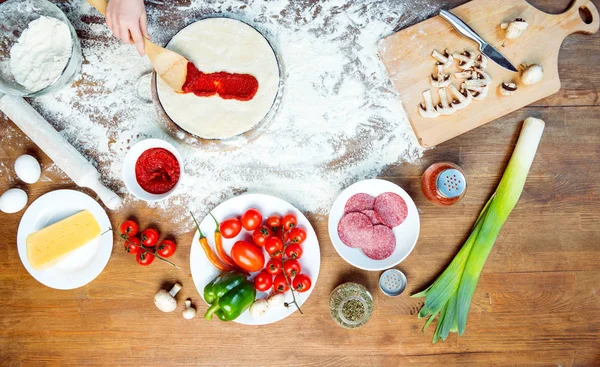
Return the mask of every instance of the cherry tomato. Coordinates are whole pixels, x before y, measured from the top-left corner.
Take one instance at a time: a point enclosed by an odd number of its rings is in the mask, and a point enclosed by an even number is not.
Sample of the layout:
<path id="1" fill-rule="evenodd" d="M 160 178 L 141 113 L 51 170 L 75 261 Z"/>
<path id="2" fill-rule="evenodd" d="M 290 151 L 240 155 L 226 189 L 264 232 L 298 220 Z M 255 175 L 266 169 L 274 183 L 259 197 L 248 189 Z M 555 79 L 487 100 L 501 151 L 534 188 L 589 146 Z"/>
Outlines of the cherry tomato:
<path id="1" fill-rule="evenodd" d="M 262 221 L 262 215 L 256 208 L 251 208 L 245 211 L 241 220 L 243 228 L 249 231 L 253 231 L 261 225 Z"/>
<path id="2" fill-rule="evenodd" d="M 124 245 L 125 251 L 131 254 L 136 254 L 140 251 L 142 250 L 141 247 L 141 241 L 139 238 L 135 237 L 130 237 L 125 240 Z"/>
<path id="3" fill-rule="evenodd" d="M 303 252 L 302 248 L 299 243 L 291 243 L 293 244 L 288 245 L 285 250 L 285 254 L 286 258 L 293 259 L 297 259 L 301 258 Z"/>
<path id="4" fill-rule="evenodd" d="M 272 235 L 271 229 L 270 228 L 264 225 L 254 230 L 252 237 L 255 244 L 261 247 L 264 247 L 266 242 Z"/>
<path id="5" fill-rule="evenodd" d="M 266 242 L 264 247 L 268 254 L 272 257 L 277 257 L 281 258 L 281 256 L 283 249 L 283 241 L 276 237 L 270 237 Z"/>
<path id="6" fill-rule="evenodd" d="M 139 251 L 136 255 L 136 260 L 139 264 L 143 266 L 147 266 L 151 264 L 156 256 L 152 253 L 147 251 L 141 250 L 143 251 Z"/>
<path id="7" fill-rule="evenodd" d="M 220 223 L 219 228 L 223 238 L 230 239 L 236 237 L 240 232 L 242 228 L 242 222 L 237 218 L 229 218 Z"/>
<path id="8" fill-rule="evenodd" d="M 238 266 L 243 270 L 250 272 L 260 271 L 265 265 L 265 261 L 262 249 L 255 245 L 249 242 L 245 241 L 237 241 L 233 246 L 231 250 L 231 257 L 236 264 Z"/>
<path id="9" fill-rule="evenodd" d="M 282 262 L 281 260 L 276 258 L 271 258 L 267 263 L 265 270 L 266 271 L 271 275 L 277 275 L 281 273 L 282 271 Z"/>
<path id="10" fill-rule="evenodd" d="M 288 231 L 295 227 L 297 223 L 297 219 L 295 215 L 290 213 L 291 214 L 286 214 L 282 219 L 282 224 L 285 231 Z"/>
<path id="11" fill-rule="evenodd" d="M 286 281 L 286 279 L 283 273 L 279 274 L 274 278 L 273 283 L 274 291 L 277 293 L 283 293 L 289 290 L 289 287 Z"/>
<path id="12" fill-rule="evenodd" d="M 141 233 L 141 241 L 144 246 L 149 247 L 154 247 L 157 243 L 159 238 L 159 234 L 158 231 L 152 228 L 148 228 Z"/>
<path id="13" fill-rule="evenodd" d="M 121 237 L 125 239 L 129 237 L 131 237 L 136 236 L 139 230 L 139 226 L 138 225 L 135 221 L 131 220 L 127 220 L 122 223 L 120 227 Z"/>
<path id="14" fill-rule="evenodd" d="M 170 257 L 171 256 L 175 253 L 176 249 L 176 244 L 174 241 L 170 240 L 162 240 L 158 246 L 156 253 L 160 256 L 164 258 Z"/>
<path id="15" fill-rule="evenodd" d="M 281 227 L 272 230 L 273 234 L 273 236 L 278 238 L 282 240 L 283 242 L 284 238 L 285 230 Z"/>
<path id="16" fill-rule="evenodd" d="M 307 235 L 305 229 L 296 227 L 291 230 L 289 236 L 289 240 L 293 243 L 302 244 L 305 240 Z"/>
<path id="17" fill-rule="evenodd" d="M 266 222 L 269 227 L 273 230 L 279 229 L 281 226 L 281 216 L 277 215 L 273 215 L 268 217 Z"/>
<path id="18" fill-rule="evenodd" d="M 254 279 L 254 285 L 257 291 L 265 292 L 267 291 L 271 288 L 273 279 L 271 275 L 264 270 L 263 269 Z"/>
<path id="19" fill-rule="evenodd" d="M 308 291 L 311 287 L 312 283 L 310 279 L 307 275 L 303 274 L 298 274 L 293 280 L 292 282 L 292 286 L 295 290 L 299 292 L 303 292 Z"/>
<path id="20" fill-rule="evenodd" d="M 295 276 L 301 272 L 301 267 L 298 261 L 294 259 L 290 260 L 286 260 L 284 263 L 284 270 L 287 275 L 290 276 L 294 277 Z"/>

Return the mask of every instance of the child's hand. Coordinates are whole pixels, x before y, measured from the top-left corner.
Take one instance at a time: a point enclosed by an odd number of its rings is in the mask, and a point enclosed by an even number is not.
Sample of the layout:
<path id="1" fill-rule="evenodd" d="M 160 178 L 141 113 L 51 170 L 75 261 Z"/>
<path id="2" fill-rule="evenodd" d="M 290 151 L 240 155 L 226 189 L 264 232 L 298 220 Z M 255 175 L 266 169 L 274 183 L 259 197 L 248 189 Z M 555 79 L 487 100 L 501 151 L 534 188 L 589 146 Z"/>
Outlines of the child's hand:
<path id="1" fill-rule="evenodd" d="M 146 14 L 143 0 L 109 0 L 106 12 L 106 24 L 116 37 L 120 38 L 124 42 L 130 44 L 134 43 L 140 55 L 144 55 L 144 42 L 143 37 L 150 38 L 147 31 L 146 18 Z"/>

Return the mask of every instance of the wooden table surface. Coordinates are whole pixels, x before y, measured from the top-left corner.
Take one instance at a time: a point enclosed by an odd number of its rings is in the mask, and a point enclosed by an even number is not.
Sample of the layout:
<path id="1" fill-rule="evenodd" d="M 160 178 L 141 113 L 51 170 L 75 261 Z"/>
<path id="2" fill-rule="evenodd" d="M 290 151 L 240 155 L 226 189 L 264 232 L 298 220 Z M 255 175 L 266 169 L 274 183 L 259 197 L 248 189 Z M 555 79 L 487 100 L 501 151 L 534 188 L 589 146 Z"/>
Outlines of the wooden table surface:
<path id="1" fill-rule="evenodd" d="M 179 312 L 164 315 L 153 306 L 152 295 L 162 285 L 179 281 L 184 285 L 178 299 L 193 298 L 201 315 L 206 309 L 191 280 L 188 257 L 192 232 L 176 234 L 179 249 L 173 258 L 183 270 L 157 264 L 145 269 L 134 264 L 115 237 L 115 247 L 107 267 L 97 279 L 83 288 L 61 292 L 41 285 L 26 272 L 19 259 L 16 246 L 16 233 L 21 214 L 0 214 L 0 249 L 0 366 L 181 365 L 239 366 L 261 365 L 312 366 L 442 365 L 555 366 L 600 366 L 600 63 L 600 35 L 571 35 L 563 44 L 558 64 L 563 85 L 561 92 L 425 152 L 418 162 L 391 167 L 379 176 L 403 186 L 412 196 L 421 212 L 421 235 L 413 253 L 398 267 L 408 276 L 408 292 L 397 298 L 384 297 L 377 289 L 378 272 L 365 272 L 352 267 L 339 257 L 328 238 L 326 217 L 308 215 L 319 237 L 322 254 L 321 274 L 313 294 L 304 306 L 305 316 L 296 314 L 274 325 L 257 327 L 203 320 L 201 316 L 187 322 Z M 407 296 L 431 283 L 458 251 L 483 205 L 495 188 L 511 154 L 523 120 L 529 116 L 541 117 L 548 124 L 520 201 L 504 227 L 489 258 L 475 293 L 465 334 L 459 338 L 454 333 L 443 343 L 431 344 L 432 326 L 422 336 L 423 321 L 415 317 L 422 301 Z M 438 208 L 428 203 L 420 191 L 420 175 L 429 164 L 444 159 L 462 165 L 471 184 L 464 201 L 451 208 Z M 366 285 L 375 297 L 375 312 L 371 321 L 361 329 L 348 331 L 336 326 L 329 316 L 328 295 L 335 286 L 350 279 Z M 33 152 L 46 167 L 51 161 L 23 134 L 4 134 L 15 126 L 2 115 L 0 120 L 0 161 L 8 167 L 22 153 Z M 109 214 L 114 227 L 135 212 L 143 225 L 156 224 L 159 230 L 168 230 L 168 221 L 152 221 L 153 211 L 140 202 Z M 31 201 L 51 190 L 76 187 L 61 175 L 46 173 L 54 180 L 26 186 Z M 556 13 L 566 10 L 567 0 L 532 1 L 543 10 Z M 451 8 L 464 0 L 433 3 L 428 14 L 434 14 L 440 6 Z M 0 180 L 1 192 L 9 188 L 5 169 Z"/>

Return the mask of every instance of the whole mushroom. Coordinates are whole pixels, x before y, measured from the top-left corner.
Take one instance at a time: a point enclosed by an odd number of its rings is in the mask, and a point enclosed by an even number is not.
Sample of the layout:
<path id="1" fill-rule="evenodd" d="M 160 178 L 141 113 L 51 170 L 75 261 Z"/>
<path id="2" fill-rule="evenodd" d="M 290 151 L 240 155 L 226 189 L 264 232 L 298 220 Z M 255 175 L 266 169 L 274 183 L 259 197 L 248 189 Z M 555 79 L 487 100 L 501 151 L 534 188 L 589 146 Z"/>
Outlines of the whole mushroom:
<path id="1" fill-rule="evenodd" d="M 189 299 L 188 298 L 185 302 L 185 308 L 182 314 L 185 319 L 191 319 L 195 317 L 196 313 L 196 312 L 195 308 L 191 306 L 191 300 Z"/>
<path id="2" fill-rule="evenodd" d="M 177 307 L 177 302 L 175 298 L 174 298 L 181 288 L 182 287 L 180 283 L 175 283 L 169 292 L 163 289 L 158 290 L 154 297 L 154 303 L 158 309 L 164 312 L 170 312 L 174 311 Z"/>

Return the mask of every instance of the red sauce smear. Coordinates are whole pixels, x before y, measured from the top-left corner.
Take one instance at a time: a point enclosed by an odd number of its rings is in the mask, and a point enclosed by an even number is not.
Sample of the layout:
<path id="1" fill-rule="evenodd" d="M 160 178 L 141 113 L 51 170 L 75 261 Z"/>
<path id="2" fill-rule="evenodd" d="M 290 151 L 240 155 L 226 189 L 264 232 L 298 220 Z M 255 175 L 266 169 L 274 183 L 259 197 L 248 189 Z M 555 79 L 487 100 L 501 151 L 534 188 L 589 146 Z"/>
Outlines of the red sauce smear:
<path id="1" fill-rule="evenodd" d="M 183 93 L 192 93 L 198 96 L 205 97 L 212 96 L 216 94 L 225 99 L 234 99 L 242 101 L 248 101 L 252 99 L 258 90 L 258 82 L 256 78 L 249 74 L 242 74 L 223 72 L 205 73 L 198 70 L 192 62 L 188 62 L 187 67 L 187 74 L 185 82 L 182 87 Z"/>
<path id="2" fill-rule="evenodd" d="M 135 169 L 136 180 L 143 190 L 153 194 L 163 194 L 173 189 L 179 180 L 180 174 L 180 165 L 176 157 L 169 151 L 163 148 L 153 148 L 147 150 L 142 153 L 136 162 Z"/>

